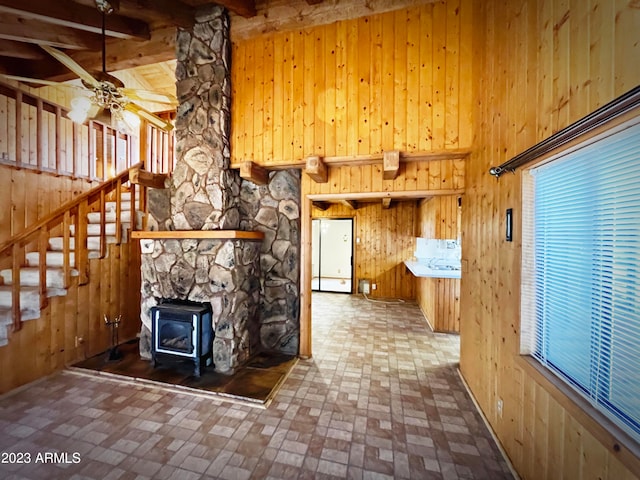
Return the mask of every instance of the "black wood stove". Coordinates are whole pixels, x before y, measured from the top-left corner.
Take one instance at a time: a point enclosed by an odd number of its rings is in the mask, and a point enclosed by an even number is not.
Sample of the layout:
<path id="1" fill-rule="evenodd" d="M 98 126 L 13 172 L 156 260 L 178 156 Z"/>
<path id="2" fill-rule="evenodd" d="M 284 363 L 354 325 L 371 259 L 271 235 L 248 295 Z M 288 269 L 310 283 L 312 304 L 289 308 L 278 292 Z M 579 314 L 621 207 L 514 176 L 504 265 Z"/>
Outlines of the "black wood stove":
<path id="1" fill-rule="evenodd" d="M 152 360 L 154 368 L 164 362 L 174 362 L 188 360 L 194 362 L 194 376 L 200 377 L 203 367 L 213 365 L 213 342 L 212 313 L 210 305 L 206 304 L 186 302 L 172 302 L 161 304 L 151 309 L 152 329 Z"/>

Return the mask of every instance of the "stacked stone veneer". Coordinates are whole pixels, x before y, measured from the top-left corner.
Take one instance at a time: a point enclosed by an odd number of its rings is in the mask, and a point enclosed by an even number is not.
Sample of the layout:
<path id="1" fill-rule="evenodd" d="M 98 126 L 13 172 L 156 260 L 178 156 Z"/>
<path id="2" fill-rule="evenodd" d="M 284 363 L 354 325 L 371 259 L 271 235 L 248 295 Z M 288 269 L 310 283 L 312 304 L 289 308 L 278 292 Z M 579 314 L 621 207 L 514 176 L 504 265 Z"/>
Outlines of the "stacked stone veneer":
<path id="1" fill-rule="evenodd" d="M 177 299 L 211 303 L 213 312 L 215 369 L 222 372 L 232 371 L 250 356 L 261 349 L 297 354 L 299 341 L 300 170 L 286 170 L 270 173 L 269 185 L 259 186 L 240 179 L 238 173 L 229 169 L 230 65 L 229 21 L 222 7 L 208 5 L 198 11 L 193 29 L 179 31 L 177 41 L 177 91 L 180 102 L 176 124 L 176 163 L 169 190 L 149 191 L 150 230 L 256 230 L 264 232 L 264 242 L 237 240 L 154 240 L 153 253 L 142 254 L 141 357 L 150 358 L 150 308 L 163 299 Z"/>
<path id="2" fill-rule="evenodd" d="M 257 186 L 251 182 L 243 181 L 241 191 L 242 229 L 263 231 L 265 236 L 261 247 L 260 260 L 262 293 L 259 313 L 260 335 L 262 349 L 298 354 L 299 338 L 299 317 L 300 237 L 300 170 L 284 170 L 271 173 L 268 186 Z"/>
<path id="3" fill-rule="evenodd" d="M 170 239 L 153 241 L 153 253 L 142 254 L 141 270 L 142 276 L 142 321 L 146 331 L 141 340 L 141 355 L 149 359 L 151 350 L 150 337 L 151 326 L 150 309 L 162 300 L 187 300 L 195 302 L 210 302 L 212 309 L 215 336 L 213 349 L 215 370 L 228 372 L 248 359 L 259 347 L 259 326 L 256 320 L 256 311 L 260 301 L 260 282 L 259 278 L 260 258 L 260 242 L 243 240 L 220 240 Z"/>
<path id="4" fill-rule="evenodd" d="M 171 205 L 173 228 L 180 230 L 198 230 L 237 229 L 240 222 L 238 205 L 241 181 L 238 172 L 229 169 L 230 155 L 230 144 L 229 140 L 231 97 L 229 19 L 224 9 L 214 4 L 198 10 L 193 30 L 179 30 L 176 45 L 177 64 L 176 69 L 176 86 L 179 103 L 175 128 L 177 162 L 172 177 Z"/>

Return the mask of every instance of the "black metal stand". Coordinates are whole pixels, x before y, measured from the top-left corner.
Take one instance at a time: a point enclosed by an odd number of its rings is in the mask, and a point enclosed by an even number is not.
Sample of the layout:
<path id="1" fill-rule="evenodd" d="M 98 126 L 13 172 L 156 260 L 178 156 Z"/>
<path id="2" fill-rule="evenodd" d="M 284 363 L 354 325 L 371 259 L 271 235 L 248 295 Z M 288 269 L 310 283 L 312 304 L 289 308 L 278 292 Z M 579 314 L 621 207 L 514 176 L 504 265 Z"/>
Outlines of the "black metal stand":
<path id="1" fill-rule="evenodd" d="M 121 359 L 123 355 L 122 354 L 118 347 L 119 340 L 118 339 L 118 328 L 121 321 L 121 314 L 111 322 L 105 314 L 104 319 L 106 325 L 111 328 L 111 347 L 109 351 L 108 361 L 116 361 Z"/>

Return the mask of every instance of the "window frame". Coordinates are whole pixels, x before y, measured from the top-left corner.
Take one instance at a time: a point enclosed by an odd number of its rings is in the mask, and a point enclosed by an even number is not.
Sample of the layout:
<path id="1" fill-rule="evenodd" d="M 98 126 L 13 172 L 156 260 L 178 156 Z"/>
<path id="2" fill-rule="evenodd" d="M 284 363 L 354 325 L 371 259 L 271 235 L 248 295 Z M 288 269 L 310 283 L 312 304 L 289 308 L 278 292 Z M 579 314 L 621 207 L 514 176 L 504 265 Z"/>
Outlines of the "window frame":
<path id="1" fill-rule="evenodd" d="M 582 425 L 585 430 L 601 442 L 609 452 L 631 471 L 640 471 L 640 444 L 615 423 L 593 406 L 565 380 L 546 367 L 528 353 L 535 349 L 535 335 L 531 333 L 534 323 L 530 321 L 530 317 L 535 314 L 534 250 L 533 245 L 534 224 L 533 211 L 526 206 L 534 204 L 533 177 L 528 172 L 545 164 L 559 159 L 630 127 L 640 124 L 640 106 L 622 115 L 601 125 L 589 132 L 579 136 L 523 166 L 521 175 L 522 211 L 521 300 L 521 313 L 519 334 L 520 350 L 517 359 L 518 365 L 538 383 L 575 419 Z"/>

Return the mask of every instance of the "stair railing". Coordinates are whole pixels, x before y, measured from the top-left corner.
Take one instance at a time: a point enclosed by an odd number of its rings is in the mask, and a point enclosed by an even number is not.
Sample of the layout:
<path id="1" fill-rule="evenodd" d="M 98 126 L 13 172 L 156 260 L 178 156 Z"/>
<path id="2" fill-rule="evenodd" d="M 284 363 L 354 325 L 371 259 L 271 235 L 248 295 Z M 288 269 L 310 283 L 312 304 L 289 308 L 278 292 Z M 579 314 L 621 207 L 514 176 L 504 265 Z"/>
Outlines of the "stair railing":
<path id="1" fill-rule="evenodd" d="M 141 205 L 145 214 L 146 196 L 146 187 L 130 182 L 130 170 L 140 169 L 144 166 L 140 163 L 104 182 L 63 205 L 44 218 L 36 222 L 0 246 L 0 261 L 5 262 L 10 257 L 12 276 L 12 308 L 13 332 L 22 329 L 21 308 L 21 300 L 20 269 L 25 263 L 27 248 L 36 248 L 38 255 L 40 309 L 44 308 L 48 303 L 46 279 L 47 269 L 46 255 L 50 236 L 59 233 L 63 239 L 63 258 L 64 288 L 68 288 L 71 280 L 71 262 L 70 233 L 72 224 L 75 229 L 74 262 L 79 278 L 79 284 L 83 285 L 89 282 L 89 251 L 87 243 L 88 233 L 88 225 L 87 214 L 94 211 L 102 212 L 100 224 L 100 258 L 105 258 L 107 250 L 106 218 L 106 202 L 110 199 L 116 202 L 116 244 L 121 244 L 123 236 L 123 230 L 121 217 L 122 207 L 122 195 L 126 183 L 131 193 L 131 230 L 136 230 L 136 206 Z M 135 202 L 139 194 L 139 203 Z"/>
<path id="2" fill-rule="evenodd" d="M 2 115 L 7 119 L 0 127 L 0 142 L 0 163 L 14 168 L 31 170 L 93 181 L 104 181 L 115 173 L 132 166 L 138 154 L 138 147 L 133 137 L 100 120 L 88 120 L 82 126 L 67 119 L 68 109 L 20 88 L 0 81 L 0 101 L 6 101 L 6 111 Z M 150 138 L 155 139 L 159 134 L 153 133 Z"/>

